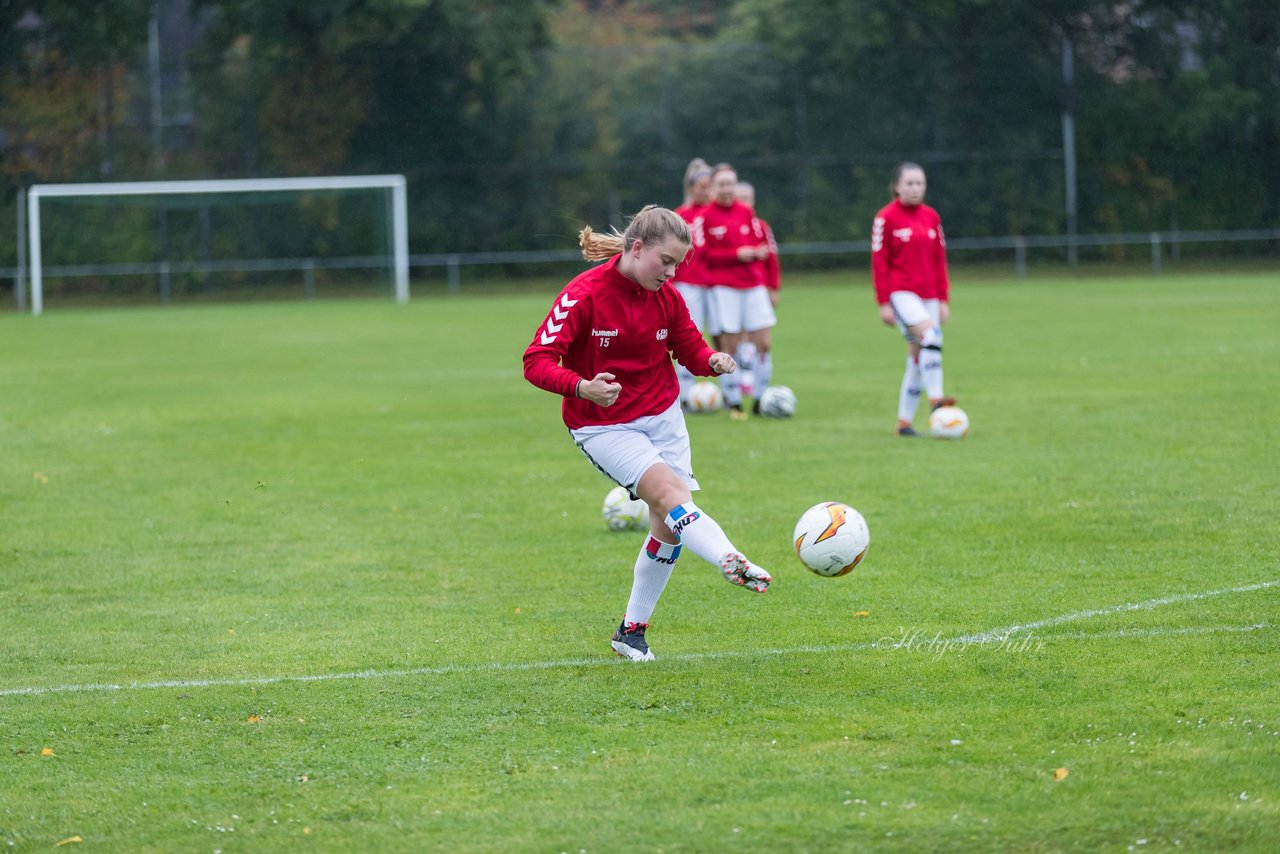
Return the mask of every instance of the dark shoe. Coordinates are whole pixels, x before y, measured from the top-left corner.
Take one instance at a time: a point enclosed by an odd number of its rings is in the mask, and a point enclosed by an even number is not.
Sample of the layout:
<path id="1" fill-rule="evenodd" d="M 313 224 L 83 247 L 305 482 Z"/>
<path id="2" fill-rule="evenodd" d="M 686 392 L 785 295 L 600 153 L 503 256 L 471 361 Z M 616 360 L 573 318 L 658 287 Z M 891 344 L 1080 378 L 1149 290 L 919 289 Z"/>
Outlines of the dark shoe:
<path id="1" fill-rule="evenodd" d="M 627 623 L 624 619 L 613 637 L 611 645 L 615 652 L 620 656 L 633 661 L 651 661 L 655 659 L 645 639 L 645 632 L 648 627 L 648 623 Z"/>
<path id="2" fill-rule="evenodd" d="M 897 436 L 902 437 L 917 437 L 919 434 L 909 425 L 907 426 L 899 426 L 897 429 Z"/>
<path id="3" fill-rule="evenodd" d="M 955 406 L 957 403 L 956 397 L 946 396 L 931 402 L 931 411 L 933 411 L 944 406 Z"/>

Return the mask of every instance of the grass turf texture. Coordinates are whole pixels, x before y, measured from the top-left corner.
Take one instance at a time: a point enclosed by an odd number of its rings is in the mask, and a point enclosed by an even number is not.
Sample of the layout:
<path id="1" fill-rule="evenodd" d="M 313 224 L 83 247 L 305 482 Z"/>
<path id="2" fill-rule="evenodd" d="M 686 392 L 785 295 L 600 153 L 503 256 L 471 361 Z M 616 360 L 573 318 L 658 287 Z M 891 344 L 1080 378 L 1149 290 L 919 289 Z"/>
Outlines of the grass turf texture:
<path id="1" fill-rule="evenodd" d="M 4 531 L 0 593 L 0 845 L 40 851 L 77 836 L 95 850 L 788 850 L 1273 850 L 1280 835 L 1280 728 L 1277 606 L 1280 582 L 1277 448 L 1280 276 L 1247 274 L 982 282 L 960 272 L 946 355 L 948 385 L 974 422 L 966 441 L 899 440 L 891 434 L 904 346 L 877 318 L 868 291 L 830 276 L 789 277 L 775 338 L 776 380 L 798 392 L 799 416 L 787 421 L 690 418 L 701 504 L 777 582 L 765 597 L 734 589 L 694 556 L 682 558 L 649 632 L 659 662 L 629 665 L 608 651 L 642 535 L 606 532 L 598 508 L 609 485 L 571 446 L 553 398 L 523 383 L 518 358 L 556 292 L 430 300 L 51 312 L 40 318 L 0 316 L 0 494 Z M 791 525 L 808 505 L 834 498 L 858 506 L 873 532 L 869 557 L 848 578 L 811 576 L 790 552 Z M 974 636 L 1028 623 L 1005 642 L 974 643 Z"/>

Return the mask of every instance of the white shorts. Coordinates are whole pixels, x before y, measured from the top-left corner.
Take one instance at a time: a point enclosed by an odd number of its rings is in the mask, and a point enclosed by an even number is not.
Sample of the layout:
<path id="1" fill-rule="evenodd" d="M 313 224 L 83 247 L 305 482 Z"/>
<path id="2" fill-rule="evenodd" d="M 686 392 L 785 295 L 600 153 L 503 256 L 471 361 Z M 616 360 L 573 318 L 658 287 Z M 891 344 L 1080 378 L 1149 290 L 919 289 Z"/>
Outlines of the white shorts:
<path id="1" fill-rule="evenodd" d="M 711 334 L 752 332 L 770 328 L 778 324 L 767 286 L 761 285 L 746 289 L 717 285 L 710 288 L 710 330 Z"/>
<path id="2" fill-rule="evenodd" d="M 931 320 L 934 327 L 941 330 L 940 313 L 940 301 L 936 299 L 923 299 L 913 292 L 907 291 L 894 291 L 889 294 L 889 302 L 894 312 L 899 330 L 908 343 L 919 344 L 914 335 L 910 332 L 909 327 Z"/>
<path id="3" fill-rule="evenodd" d="M 684 481 L 691 491 L 697 491 L 699 486 L 692 473 L 690 440 L 679 399 L 659 415 L 642 417 L 630 422 L 613 425 L 588 426 L 569 431 L 581 451 L 598 469 L 617 483 L 627 488 L 633 498 L 637 497 L 636 488 L 642 475 L 655 464 L 664 463 Z"/>
<path id="4" fill-rule="evenodd" d="M 708 328 L 709 296 L 710 287 L 702 285 L 675 281 L 674 285 L 682 296 L 688 308 L 692 319 L 699 331 L 706 332 Z"/>

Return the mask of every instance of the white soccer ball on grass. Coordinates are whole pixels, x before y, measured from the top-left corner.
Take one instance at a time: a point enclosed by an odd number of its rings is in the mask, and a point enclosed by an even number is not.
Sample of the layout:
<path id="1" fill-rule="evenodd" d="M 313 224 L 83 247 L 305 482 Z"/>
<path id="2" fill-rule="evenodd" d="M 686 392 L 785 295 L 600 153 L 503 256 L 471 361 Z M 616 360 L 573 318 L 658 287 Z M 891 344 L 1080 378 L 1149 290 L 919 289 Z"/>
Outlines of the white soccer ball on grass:
<path id="1" fill-rule="evenodd" d="M 942 406 L 930 413 L 929 424 L 930 433 L 934 438 L 955 440 L 965 438 L 969 429 L 969 419 L 964 410 L 957 406 Z"/>
<path id="2" fill-rule="evenodd" d="M 625 487 L 618 486 L 608 491 L 603 503 L 602 514 L 608 528 L 613 531 L 634 530 L 647 530 L 649 526 L 649 508 L 643 500 L 631 498 L 629 493 Z"/>
<path id="3" fill-rule="evenodd" d="M 695 413 L 707 413 L 717 411 L 723 407 L 723 395 L 718 384 L 708 380 L 699 380 L 694 385 L 689 394 L 688 401 L 688 408 Z"/>
<path id="4" fill-rule="evenodd" d="M 780 385 L 769 385 L 759 399 L 760 414 L 766 417 L 777 418 L 787 418 L 794 415 L 797 407 L 797 399 L 795 394 L 789 387 Z"/>

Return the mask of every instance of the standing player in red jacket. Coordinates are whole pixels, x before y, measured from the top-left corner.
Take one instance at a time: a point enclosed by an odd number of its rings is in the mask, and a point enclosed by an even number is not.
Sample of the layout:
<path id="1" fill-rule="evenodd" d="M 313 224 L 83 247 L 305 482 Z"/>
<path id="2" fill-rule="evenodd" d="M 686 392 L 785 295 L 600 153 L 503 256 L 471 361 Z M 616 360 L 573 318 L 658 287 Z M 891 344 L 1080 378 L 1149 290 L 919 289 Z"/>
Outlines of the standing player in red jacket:
<path id="1" fill-rule="evenodd" d="M 710 285 L 713 331 L 720 334 L 720 347 L 733 354 L 745 336 L 752 341 L 758 354 L 755 376 L 757 395 L 768 385 L 771 370 L 769 329 L 777 323 L 772 296 L 763 281 L 763 273 L 757 262 L 767 258 L 771 251 L 752 209 L 735 199 L 737 173 L 730 165 L 722 163 L 715 167 L 712 180 L 714 199 L 703 211 L 703 224 L 706 242 L 703 257 Z M 730 375 L 721 380 L 724 396 L 732 418 L 740 420 L 746 417 L 741 405 L 741 389 L 737 378 Z"/>
<path id="2" fill-rule="evenodd" d="M 692 244 L 688 255 L 676 271 L 674 285 L 686 302 L 691 316 L 698 329 L 705 333 L 709 330 L 708 319 L 709 288 L 700 253 L 704 243 L 702 217 L 702 210 L 711 200 L 711 167 L 701 158 L 695 158 L 687 166 L 684 178 L 684 202 L 674 211 L 689 224 Z M 695 380 L 693 373 L 681 363 L 676 366 L 680 389 L 680 399 L 687 408 Z"/>
<path id="3" fill-rule="evenodd" d="M 610 260 L 579 275 L 562 289 L 523 355 L 524 375 L 531 384 L 563 397 L 562 417 L 579 449 L 596 467 L 650 506 L 650 535 L 636 558 L 630 600 L 611 645 L 619 655 L 632 660 L 653 660 L 644 633 L 683 546 L 718 567 L 727 581 L 763 594 L 773 579 L 739 552 L 714 519 L 693 503 L 691 492 L 699 488 L 692 470 L 689 436 L 678 399 L 678 386 L 672 356 L 699 376 L 731 375 L 737 365 L 729 354 L 712 351 L 692 321 L 682 298 L 669 282 L 692 242 L 688 226 L 674 211 L 650 205 L 636 214 L 623 234 L 598 235 L 585 227 L 579 238 L 586 260 Z"/>
<path id="4" fill-rule="evenodd" d="M 897 325 L 907 343 L 908 354 L 899 397 L 897 429 L 898 436 L 917 436 L 912 424 L 923 385 L 932 409 L 956 403 L 955 398 L 943 395 L 942 348 L 943 339 L 941 327 L 949 317 L 949 284 L 945 251 L 945 239 L 938 212 L 923 203 L 926 187 L 925 173 L 919 165 L 907 161 L 896 166 L 890 188 L 896 199 L 880 210 L 874 219 L 871 237 L 873 282 L 881 320 L 889 326 Z"/>
<path id="5" fill-rule="evenodd" d="M 748 335 L 748 340 L 741 343 L 735 356 L 743 375 L 740 383 L 744 390 L 748 388 L 755 399 L 752 410 L 759 415 L 759 401 L 772 376 L 772 358 L 771 347 L 761 354 L 758 350 L 754 339 Z M 770 225 L 756 214 L 752 231 L 762 236 L 769 249 L 768 255 L 757 259 L 758 275 L 767 289 L 771 303 L 776 313 L 780 284 L 780 266 L 778 258 L 778 247 Z M 752 183 L 740 180 L 735 187 L 735 198 L 756 212 L 756 194 Z M 761 333 L 767 343 L 771 344 L 771 332 L 767 329 Z M 761 372 L 767 379 L 762 383 L 758 382 Z"/>

